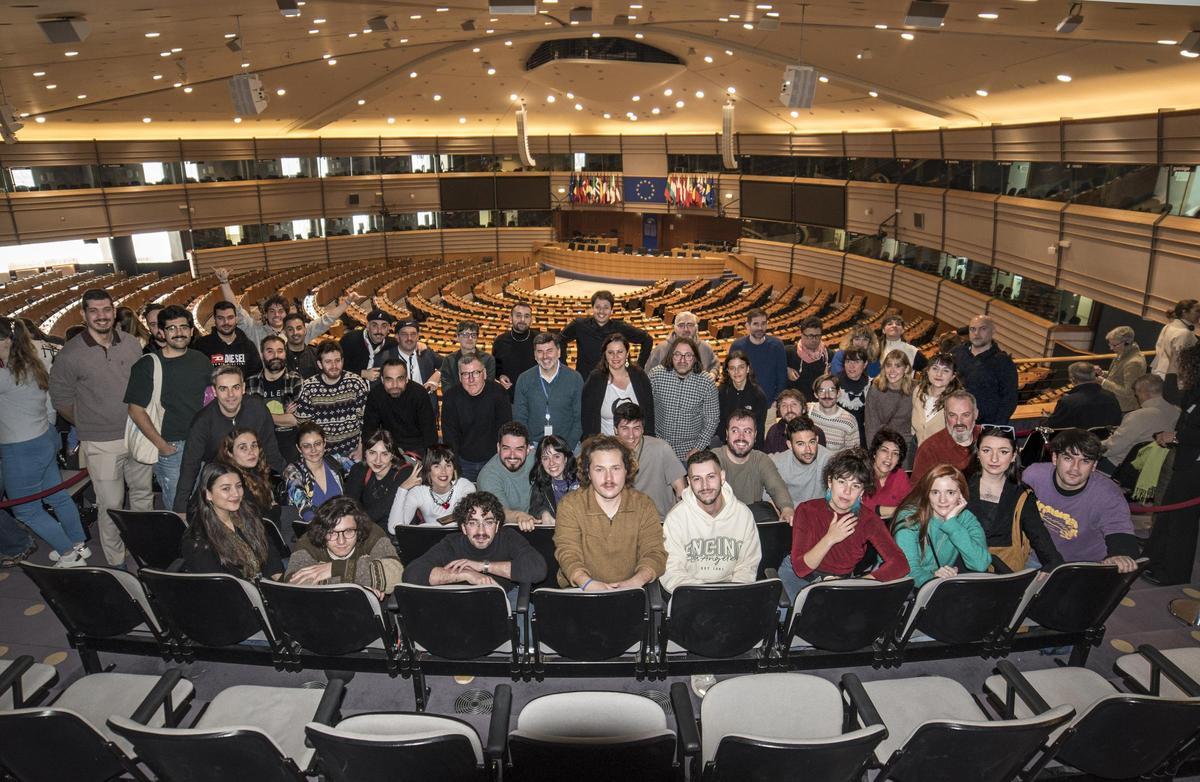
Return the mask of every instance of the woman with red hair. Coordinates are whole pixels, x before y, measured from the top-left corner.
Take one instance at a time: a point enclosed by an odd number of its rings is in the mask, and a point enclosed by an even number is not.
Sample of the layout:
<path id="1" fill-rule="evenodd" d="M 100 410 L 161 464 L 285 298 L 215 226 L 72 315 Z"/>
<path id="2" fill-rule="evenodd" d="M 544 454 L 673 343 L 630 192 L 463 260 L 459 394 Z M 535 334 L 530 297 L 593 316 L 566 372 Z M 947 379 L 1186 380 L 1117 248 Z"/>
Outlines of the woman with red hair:
<path id="1" fill-rule="evenodd" d="M 898 507 L 893 529 L 896 542 L 907 558 L 911 576 L 918 587 L 932 579 L 957 575 L 961 571 L 985 572 L 992 562 L 984 530 L 974 515 L 967 509 L 968 487 L 963 474 L 952 465 L 942 464 L 927 472 Z"/>

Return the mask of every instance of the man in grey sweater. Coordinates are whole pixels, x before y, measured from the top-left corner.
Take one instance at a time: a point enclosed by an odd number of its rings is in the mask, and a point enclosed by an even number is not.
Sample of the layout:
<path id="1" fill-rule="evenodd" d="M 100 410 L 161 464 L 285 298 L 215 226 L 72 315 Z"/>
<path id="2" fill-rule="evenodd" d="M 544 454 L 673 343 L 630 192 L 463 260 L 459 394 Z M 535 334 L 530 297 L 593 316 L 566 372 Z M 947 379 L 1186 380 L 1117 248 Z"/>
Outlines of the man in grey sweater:
<path id="1" fill-rule="evenodd" d="M 726 481 L 730 486 L 738 500 L 749 506 L 757 522 L 779 519 L 791 522 L 794 510 L 794 505 L 787 487 L 770 457 L 753 447 L 757 434 L 757 426 L 753 413 L 746 410 L 736 410 L 731 413 L 727 427 L 727 444 L 715 450 L 726 476 Z M 774 504 L 763 501 L 764 492 Z"/>
<path id="2" fill-rule="evenodd" d="M 524 423 L 530 433 L 534 445 L 544 436 L 554 434 L 563 438 L 570 449 L 575 449 L 582 436 L 581 405 L 583 382 L 581 375 L 560 361 L 561 351 L 556 335 L 543 332 L 534 337 L 534 354 L 537 364 L 520 375 L 516 382 L 513 409 L 514 420 Z"/>

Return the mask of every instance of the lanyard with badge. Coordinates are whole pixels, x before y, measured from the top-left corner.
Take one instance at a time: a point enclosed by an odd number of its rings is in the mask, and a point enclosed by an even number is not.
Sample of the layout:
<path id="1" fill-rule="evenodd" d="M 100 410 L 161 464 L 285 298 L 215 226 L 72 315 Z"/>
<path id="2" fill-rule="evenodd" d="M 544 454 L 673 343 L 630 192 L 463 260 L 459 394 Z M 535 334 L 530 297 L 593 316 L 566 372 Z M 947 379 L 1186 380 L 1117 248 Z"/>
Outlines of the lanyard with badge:
<path id="1" fill-rule="evenodd" d="M 551 436 L 553 433 L 553 428 L 551 422 L 550 397 L 547 383 L 539 372 L 538 376 L 542 391 L 545 398 L 545 422 L 543 436 Z"/>

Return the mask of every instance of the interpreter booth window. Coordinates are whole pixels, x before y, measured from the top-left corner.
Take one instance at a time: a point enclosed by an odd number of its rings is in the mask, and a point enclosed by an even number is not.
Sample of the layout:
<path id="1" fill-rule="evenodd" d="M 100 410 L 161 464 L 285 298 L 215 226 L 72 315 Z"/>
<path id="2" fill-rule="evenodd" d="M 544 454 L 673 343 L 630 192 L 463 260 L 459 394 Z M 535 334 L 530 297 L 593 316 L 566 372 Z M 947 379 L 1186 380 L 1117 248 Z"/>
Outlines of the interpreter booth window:
<path id="1" fill-rule="evenodd" d="M 378 158 L 378 168 L 380 174 L 406 174 L 413 173 L 413 156 L 406 156 L 387 156 Z"/>
<path id="2" fill-rule="evenodd" d="M 1179 216 L 1196 217 L 1200 210 L 1200 168 L 1188 166 L 1162 166 L 1157 168 L 1153 197 L 1132 208 L 1139 211 Z"/>
<path id="3" fill-rule="evenodd" d="M 720 172 L 724 170 L 723 157 L 719 154 L 668 154 L 668 170 L 673 173 L 695 173 Z"/>
<path id="4" fill-rule="evenodd" d="M 848 158 L 847 163 L 849 180 L 882 183 L 895 183 L 899 181 L 901 165 L 897 160 L 889 158 Z"/>
<path id="5" fill-rule="evenodd" d="M 35 167 L 7 169 L 5 188 L 11 192 L 22 192 L 40 190 L 61 190 L 95 188 L 98 184 L 94 166 L 40 166 Z"/>
<path id="6" fill-rule="evenodd" d="M 465 155 L 447 154 L 438 156 L 438 170 L 442 173 L 469 173 L 496 172 L 500 171 L 499 161 L 492 155 Z"/>
<path id="7" fill-rule="evenodd" d="M 38 189 L 31 168 L 13 168 L 8 170 L 10 180 L 13 186 L 12 189 L 18 192 L 23 192 Z"/>
<path id="8" fill-rule="evenodd" d="M 1158 166 L 1146 165 L 1095 164 L 1068 164 L 1066 168 L 1070 176 L 1071 199 L 1073 203 L 1142 211 L 1158 211 L 1162 204 L 1155 193 L 1160 171 Z M 1059 201 L 1067 199 L 1047 194 Z"/>
<path id="9" fill-rule="evenodd" d="M 899 182 L 908 185 L 932 187 L 944 187 L 947 175 L 947 167 L 945 161 L 938 159 L 925 159 L 923 160 L 900 160 L 901 167 Z"/>
<path id="10" fill-rule="evenodd" d="M 946 187 L 957 190 L 994 194 L 1003 193 L 1008 164 L 994 161 L 946 160 Z"/>
<path id="11" fill-rule="evenodd" d="M 804 178 L 846 179 L 847 161 L 844 157 L 796 157 L 796 176 Z"/>
<path id="12" fill-rule="evenodd" d="M 433 155 L 411 155 L 411 172 L 424 174 L 429 173 L 435 173 Z"/>
<path id="13" fill-rule="evenodd" d="M 256 175 L 258 179 L 305 178 L 315 178 L 318 174 L 317 158 L 309 157 L 285 157 L 276 159 L 261 159 L 256 162 Z"/>
<path id="14" fill-rule="evenodd" d="M 419 211 L 417 214 L 417 228 L 432 229 L 438 227 L 438 219 L 439 213 L 428 211 Z"/>
<path id="15" fill-rule="evenodd" d="M 748 155 L 742 155 L 738 157 L 740 173 L 751 175 L 789 177 L 796 177 L 800 158 L 788 156 Z"/>
<path id="16" fill-rule="evenodd" d="M 163 232 L 137 233 L 132 234 L 132 239 L 135 255 L 140 264 L 167 264 L 185 259 L 179 231 Z"/>
<path id="17" fill-rule="evenodd" d="M 214 249 L 233 245 L 227 234 L 226 227 L 213 227 L 211 228 L 199 228 L 191 230 L 191 242 L 194 249 Z"/>
<path id="18" fill-rule="evenodd" d="M 251 180 L 255 178 L 255 161 L 249 160 L 219 160 L 215 161 L 203 161 L 185 162 L 184 168 L 187 181 L 195 181 L 199 183 L 204 183 Z"/>
<path id="19" fill-rule="evenodd" d="M 443 228 L 468 228 L 489 227 L 495 224 L 492 211 L 468 210 L 466 211 L 450 211 L 441 213 Z"/>

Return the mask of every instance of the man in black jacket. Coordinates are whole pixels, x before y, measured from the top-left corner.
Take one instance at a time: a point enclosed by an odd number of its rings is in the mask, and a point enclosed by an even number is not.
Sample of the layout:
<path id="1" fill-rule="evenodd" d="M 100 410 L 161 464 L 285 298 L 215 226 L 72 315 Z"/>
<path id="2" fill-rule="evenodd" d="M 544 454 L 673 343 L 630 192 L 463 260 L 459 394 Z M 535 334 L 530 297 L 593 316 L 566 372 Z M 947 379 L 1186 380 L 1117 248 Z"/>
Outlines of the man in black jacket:
<path id="1" fill-rule="evenodd" d="M 1052 414 L 1046 421 L 1046 426 L 1055 429 L 1076 428 L 1087 429 L 1103 426 L 1119 426 L 1122 418 L 1119 401 L 1113 393 L 1101 387 L 1094 364 L 1086 362 L 1073 362 L 1068 368 L 1068 378 L 1074 386 L 1060 398 Z"/>
<path id="2" fill-rule="evenodd" d="M 366 328 L 347 333 L 340 340 L 344 359 L 344 371 L 360 374 L 369 384 L 378 379 L 380 368 L 390 352 L 397 346 L 389 333 L 395 321 L 394 317 L 380 309 L 374 309 L 368 314 Z"/>
<path id="3" fill-rule="evenodd" d="M 209 357 L 214 367 L 229 365 L 241 367 L 246 376 L 258 374 L 262 369 L 258 348 L 237 325 L 237 310 L 235 305 L 228 301 L 218 301 L 213 308 L 213 329 L 206 335 L 194 341 L 191 347 Z"/>
<path id="4" fill-rule="evenodd" d="M 640 346 L 637 362 L 644 369 L 653 347 L 653 341 L 648 333 L 619 319 L 611 319 L 616 304 L 613 294 L 606 290 L 595 291 L 591 298 L 592 316 L 576 318 L 561 331 L 564 354 L 567 342 L 575 341 L 577 345 L 577 358 L 575 369 L 586 378 L 599 364 L 602 358 L 602 340 L 610 333 L 619 332 L 625 335 L 632 345 Z"/>
<path id="5" fill-rule="evenodd" d="M 1009 354 L 1003 351 L 994 342 L 995 324 L 989 316 L 981 315 L 972 319 L 968 327 L 969 343 L 960 345 L 953 352 L 957 374 L 966 388 L 976 399 L 978 414 L 977 420 L 982 424 L 1007 425 L 1016 408 L 1018 396 L 1017 371 Z"/>
<path id="6" fill-rule="evenodd" d="M 497 382 L 486 380 L 484 366 L 477 356 L 471 355 L 458 363 L 459 383 L 447 392 L 443 401 L 443 429 L 444 441 L 453 448 L 459 459 L 463 477 L 474 482 L 483 466 L 495 455 L 495 445 L 500 427 L 512 420 L 512 407 L 503 389 Z"/>
<path id="7" fill-rule="evenodd" d="M 533 339 L 540 331 L 531 328 L 532 312 L 530 305 L 518 301 L 512 308 L 510 314 L 510 331 L 495 338 L 492 349 L 492 354 L 495 359 L 496 380 L 507 391 L 510 403 L 513 399 L 516 379 L 525 371 L 534 366 Z"/>
<path id="8" fill-rule="evenodd" d="M 433 408 L 428 396 L 420 385 L 409 382 L 407 368 L 404 362 L 391 357 L 383 363 L 380 372 L 380 382 L 372 386 L 366 402 L 363 428 L 364 440 L 380 428 L 388 430 L 398 448 L 423 455 L 428 447 L 437 442 Z"/>
<path id="9" fill-rule="evenodd" d="M 408 369 L 408 379 L 421 386 L 428 392 L 436 420 L 438 409 L 437 391 L 440 385 L 440 372 L 441 356 L 431 349 L 422 347 L 420 340 L 420 326 L 417 320 L 404 320 L 395 325 L 396 342 L 387 358 L 396 358 L 402 361 Z"/>
<path id="10" fill-rule="evenodd" d="M 286 465 L 277 444 L 273 419 L 265 402 L 259 397 L 245 395 L 243 370 L 239 367 L 228 365 L 215 369 L 213 377 L 214 401 L 194 415 L 184 448 L 172 510 L 185 514 L 198 475 L 204 464 L 215 460 L 222 439 L 234 428 L 245 428 L 255 432 L 261 449 L 260 458 L 265 458 L 271 469 L 281 473 Z"/>

